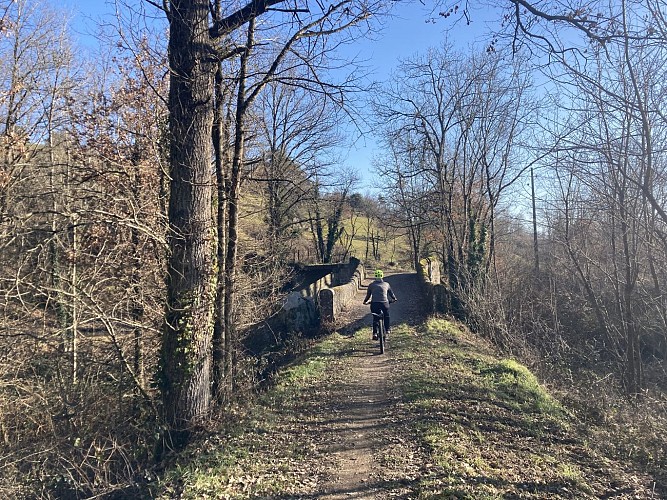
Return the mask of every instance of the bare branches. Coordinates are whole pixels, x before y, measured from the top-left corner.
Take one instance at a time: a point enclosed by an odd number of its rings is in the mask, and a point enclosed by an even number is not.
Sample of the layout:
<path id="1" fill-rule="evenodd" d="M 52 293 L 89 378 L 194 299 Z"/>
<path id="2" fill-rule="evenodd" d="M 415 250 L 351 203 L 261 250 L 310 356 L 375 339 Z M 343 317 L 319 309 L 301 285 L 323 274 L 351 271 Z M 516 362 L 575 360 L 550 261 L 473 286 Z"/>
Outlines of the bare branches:
<path id="1" fill-rule="evenodd" d="M 209 31 L 211 38 L 219 38 L 228 35 L 245 24 L 252 19 L 260 16 L 268 11 L 271 6 L 281 4 L 287 0 L 253 0 L 240 9 L 222 19 L 215 20 Z"/>
<path id="2" fill-rule="evenodd" d="M 163 0 L 162 3 L 157 3 L 156 1 L 150 0 L 143 0 L 147 3 L 164 12 L 168 20 L 170 20 L 170 11 L 168 1 L 170 0 Z"/>
<path id="3" fill-rule="evenodd" d="M 549 54 L 561 56 L 569 52 L 575 52 L 584 57 L 586 52 L 586 45 L 597 45 L 603 48 L 610 44 L 623 44 L 624 40 L 648 45 L 665 43 L 664 17 L 660 7 L 648 1 L 633 4 L 632 8 L 635 12 L 633 25 L 626 24 L 619 4 L 615 11 L 608 3 L 595 0 L 586 0 L 567 2 L 563 4 L 541 0 L 509 0 L 513 5 L 512 14 L 506 14 L 506 21 L 510 27 L 513 23 L 512 45 L 516 52 L 520 44 L 530 50 L 540 47 Z M 642 17 L 641 12 L 645 9 L 653 15 Z M 584 38 L 584 42 L 578 41 L 578 37 Z M 521 41 L 524 36 L 526 44 Z"/>
<path id="4" fill-rule="evenodd" d="M 585 6 L 574 8 L 565 14 L 554 14 L 537 8 L 534 2 L 527 0 L 509 0 L 515 4 L 515 13 L 518 26 L 524 33 L 532 36 L 531 31 L 521 21 L 522 13 L 521 9 L 537 17 L 549 22 L 561 22 L 572 26 L 583 33 L 591 39 L 604 44 L 614 34 L 599 35 L 600 20 L 599 15 L 593 15 L 589 17 L 591 7 Z M 545 40 L 544 36 L 538 38 Z"/>
<path id="5" fill-rule="evenodd" d="M 501 198 L 527 168 L 521 153 L 519 143 L 534 112 L 529 81 L 521 76 L 520 64 L 506 64 L 492 52 L 463 58 L 448 47 L 438 51 L 432 50 L 426 56 L 404 62 L 395 83 L 382 94 L 375 104 L 387 148 L 392 154 L 381 160 L 385 176 L 392 180 L 392 190 L 399 199 L 411 192 L 414 204 L 423 207 L 420 218 L 428 217 L 434 230 L 432 252 L 437 252 L 449 266 L 448 275 L 452 277 L 451 287 L 459 292 L 484 282 L 483 271 L 494 257 L 495 217 Z M 415 180 L 423 176 L 431 187 L 414 191 Z M 408 220 L 416 241 L 418 226 L 411 215 Z M 405 207 L 405 211 L 409 216 L 413 209 Z"/>

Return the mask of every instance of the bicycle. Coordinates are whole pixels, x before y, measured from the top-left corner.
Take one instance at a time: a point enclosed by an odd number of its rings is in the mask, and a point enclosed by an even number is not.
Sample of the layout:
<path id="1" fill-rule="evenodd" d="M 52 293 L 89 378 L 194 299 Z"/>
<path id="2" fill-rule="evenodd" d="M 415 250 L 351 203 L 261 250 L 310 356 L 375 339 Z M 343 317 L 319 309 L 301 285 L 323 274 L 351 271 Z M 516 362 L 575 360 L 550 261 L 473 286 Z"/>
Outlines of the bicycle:
<path id="1" fill-rule="evenodd" d="M 380 313 L 372 313 L 373 319 L 373 333 L 377 332 L 377 336 L 379 341 L 380 349 L 380 354 L 384 354 L 385 350 L 386 338 L 384 322 L 384 315 L 381 311 Z"/>

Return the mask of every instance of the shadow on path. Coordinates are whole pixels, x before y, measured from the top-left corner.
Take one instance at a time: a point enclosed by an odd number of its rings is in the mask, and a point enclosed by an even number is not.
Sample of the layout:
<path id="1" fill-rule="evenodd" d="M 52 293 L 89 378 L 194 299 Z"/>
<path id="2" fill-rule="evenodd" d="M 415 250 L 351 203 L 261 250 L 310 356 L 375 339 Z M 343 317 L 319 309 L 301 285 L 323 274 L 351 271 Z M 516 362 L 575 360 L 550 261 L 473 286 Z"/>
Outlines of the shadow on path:
<path id="1" fill-rule="evenodd" d="M 418 280 L 417 273 L 400 273 L 387 275 L 385 279 L 391 286 L 399 301 L 390 305 L 390 316 L 392 325 L 403 323 L 414 325 L 422 323 L 425 318 L 425 301 Z M 367 287 L 374 279 L 368 277 L 363 283 L 354 300 L 341 315 L 337 328 L 339 335 L 352 336 L 360 329 L 371 325 L 372 321 L 369 305 L 364 305 L 363 301 L 366 295 Z"/>
<path id="2" fill-rule="evenodd" d="M 331 392 L 323 410 L 329 416 L 318 422 L 319 431 L 329 433 L 330 439 L 323 452 L 332 461 L 327 483 L 322 485 L 319 494 L 301 498 L 316 498 L 324 500 L 335 500 L 352 498 L 363 499 L 408 498 L 412 487 L 404 481 L 387 480 L 379 460 L 386 451 L 388 435 L 396 435 L 397 430 L 391 428 L 401 423 L 396 419 L 398 398 L 391 379 L 393 361 L 390 354 L 380 355 L 377 342 L 360 338 L 361 342 L 355 342 L 353 347 L 340 353 L 345 357 L 346 372 L 350 371 L 344 382 L 330 386 Z M 424 317 L 420 289 L 416 273 L 401 273 L 387 276 L 385 280 L 389 283 L 399 300 L 390 306 L 391 325 L 420 323 Z M 354 300 L 343 313 L 337 323 L 337 332 L 341 335 L 351 337 L 367 326 L 369 335 L 372 319 L 369 306 L 363 304 L 368 285 L 373 279 L 366 279 Z"/>

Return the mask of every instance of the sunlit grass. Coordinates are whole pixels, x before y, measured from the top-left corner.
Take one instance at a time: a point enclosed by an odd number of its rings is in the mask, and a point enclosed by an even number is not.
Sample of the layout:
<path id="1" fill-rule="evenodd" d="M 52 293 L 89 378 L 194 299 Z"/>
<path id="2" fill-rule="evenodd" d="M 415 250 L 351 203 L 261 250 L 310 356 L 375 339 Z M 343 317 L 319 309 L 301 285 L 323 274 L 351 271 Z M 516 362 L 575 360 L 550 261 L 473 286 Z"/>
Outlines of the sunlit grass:
<path id="1" fill-rule="evenodd" d="M 455 338 L 461 337 L 461 326 L 448 320 L 441 318 L 431 318 L 426 321 L 423 329 L 425 333 L 429 334 L 446 335 L 450 335 Z"/>
<path id="2" fill-rule="evenodd" d="M 523 478 L 538 477 L 553 469 L 558 460 L 543 449 L 543 455 L 526 453 L 514 445 L 523 442 L 531 443 L 536 439 L 548 439 L 552 432 L 565 432 L 569 427 L 566 413 L 561 406 L 545 389 L 527 367 L 514 360 L 497 358 L 488 344 L 461 326 L 441 318 L 429 319 L 414 335 L 407 336 L 397 356 L 406 356 L 404 352 L 410 352 L 410 363 L 404 367 L 401 377 L 405 397 L 410 409 L 419 421 L 415 428 L 434 460 L 443 471 L 438 481 L 430 479 L 421 483 L 419 498 L 502 498 L 515 491 L 514 484 L 523 484 Z M 574 466 L 563 471 L 558 480 L 569 485 L 577 479 Z M 536 478 L 534 490 L 543 481 Z M 552 464 L 548 469 L 541 468 L 545 464 Z M 587 488 L 576 486 L 587 494 Z"/>
<path id="3" fill-rule="evenodd" d="M 479 373 L 482 377 L 482 382 L 500 398 L 520 410 L 556 414 L 563 411 L 562 406 L 554 399 L 548 393 L 539 383 L 537 379 L 526 367 L 511 359 L 505 359 L 489 363 L 487 367 L 481 369 Z"/>
<path id="4" fill-rule="evenodd" d="M 279 381 L 279 387 L 286 386 L 291 388 L 298 387 L 302 385 L 309 380 L 315 379 L 321 376 L 325 371 L 327 364 L 324 358 L 318 356 L 314 356 L 298 364 L 292 366 L 285 370 Z"/>
<path id="5" fill-rule="evenodd" d="M 594 495 L 594 492 L 587 483 L 585 474 L 576 464 L 568 463 L 559 463 L 555 465 L 555 470 L 559 478 L 563 481 L 571 483 L 576 488 L 590 495 Z"/>
<path id="6" fill-rule="evenodd" d="M 175 497 L 174 485 L 178 485 L 178 498 L 187 499 L 216 498 L 267 498 L 275 495 L 296 493 L 314 488 L 316 484 L 308 465 L 300 465 L 318 454 L 314 443 L 293 438 L 292 428 L 298 429 L 308 425 L 308 420 L 318 416 L 313 410 L 308 414 L 304 414 L 303 399 L 306 395 L 315 400 L 326 382 L 335 376 L 344 376 L 346 370 L 340 368 L 340 353 L 344 346 L 356 343 L 355 339 L 346 339 L 334 334 L 316 345 L 299 360 L 284 368 L 278 375 L 272 388 L 254 398 L 252 402 L 240 408 L 233 425 L 225 425 L 219 434 L 215 434 L 183 453 L 180 460 L 165 475 L 157 489 L 156 498 L 163 500 Z"/>

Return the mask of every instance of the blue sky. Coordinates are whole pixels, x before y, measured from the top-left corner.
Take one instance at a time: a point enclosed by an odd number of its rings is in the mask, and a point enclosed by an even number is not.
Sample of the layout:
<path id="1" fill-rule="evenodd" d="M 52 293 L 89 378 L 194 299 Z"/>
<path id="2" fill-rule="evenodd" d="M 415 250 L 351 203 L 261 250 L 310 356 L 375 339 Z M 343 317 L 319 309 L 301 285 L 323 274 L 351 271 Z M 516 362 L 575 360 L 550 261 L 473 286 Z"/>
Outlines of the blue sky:
<path id="1" fill-rule="evenodd" d="M 426 22 L 434 15 L 418 1 L 412 1 L 408 3 L 397 3 L 393 16 L 386 24 L 386 28 L 370 40 L 359 41 L 357 45 L 349 48 L 350 52 L 360 54 L 360 59 L 368 61 L 368 65 L 372 78 L 377 81 L 385 81 L 401 60 L 419 53 L 424 53 L 427 49 L 441 45 L 445 39 L 462 49 L 470 45 L 480 45 L 484 47 L 488 44 L 487 24 L 493 21 L 492 13 L 485 11 L 473 12 L 473 21 L 470 26 L 462 22 L 454 22 L 454 18 L 444 19 L 436 15 L 436 22 Z M 362 137 L 350 149 L 347 164 L 368 177 L 373 154 L 378 151 L 373 137 Z"/>
<path id="2" fill-rule="evenodd" d="M 371 39 L 358 40 L 354 45 L 346 47 L 350 57 L 356 56 L 365 61 L 372 79 L 376 81 L 382 81 L 388 78 L 400 59 L 424 52 L 429 48 L 440 45 L 446 37 L 453 45 L 463 48 L 472 44 L 488 44 L 487 23 L 495 21 L 499 15 L 486 9 L 473 12 L 471 26 L 462 21 L 455 23 L 455 17 L 444 19 L 435 14 L 436 22 L 426 22 L 434 14 L 418 1 L 413 0 L 409 2 L 396 2 L 393 16 L 384 23 L 385 27 Z M 114 14 L 115 4 L 112 0 L 48 0 L 59 10 L 71 11 L 72 16 L 71 24 L 74 32 L 79 34 L 82 45 L 94 45 L 94 39 L 85 35 L 95 32 L 95 21 Z M 350 167 L 360 174 L 364 184 L 370 184 L 372 156 L 378 151 L 373 136 L 364 136 L 343 151 L 346 155 L 345 166 Z M 126 0 L 131 3 L 140 4 L 141 0 Z"/>

